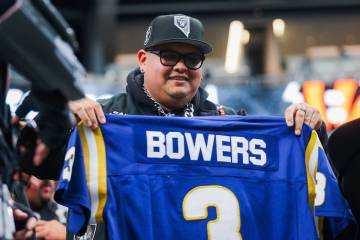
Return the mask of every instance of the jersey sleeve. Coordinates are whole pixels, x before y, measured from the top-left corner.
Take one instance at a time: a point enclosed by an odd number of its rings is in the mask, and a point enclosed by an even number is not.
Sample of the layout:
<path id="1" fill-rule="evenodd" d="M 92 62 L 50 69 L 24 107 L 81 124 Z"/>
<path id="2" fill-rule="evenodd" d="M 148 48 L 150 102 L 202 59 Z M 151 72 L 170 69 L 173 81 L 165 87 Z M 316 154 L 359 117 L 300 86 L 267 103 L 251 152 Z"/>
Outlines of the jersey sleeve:
<path id="1" fill-rule="evenodd" d="M 72 133 L 68 143 L 67 150 L 63 167 L 62 173 L 60 177 L 55 195 L 55 200 L 60 204 L 69 208 L 68 230 L 74 234 L 81 235 L 85 232 L 90 216 L 91 208 L 90 198 L 87 186 L 86 175 L 84 160 L 84 153 L 78 128 Z"/>
<path id="2" fill-rule="evenodd" d="M 315 210 L 315 215 L 319 217 L 326 217 L 329 223 L 332 232 L 332 236 L 336 237 L 343 230 L 353 221 L 353 217 L 351 212 L 346 201 L 342 195 L 339 188 L 337 180 L 324 151 L 324 150 L 319 142 L 318 153 L 318 166 L 316 176 L 316 187 Z"/>

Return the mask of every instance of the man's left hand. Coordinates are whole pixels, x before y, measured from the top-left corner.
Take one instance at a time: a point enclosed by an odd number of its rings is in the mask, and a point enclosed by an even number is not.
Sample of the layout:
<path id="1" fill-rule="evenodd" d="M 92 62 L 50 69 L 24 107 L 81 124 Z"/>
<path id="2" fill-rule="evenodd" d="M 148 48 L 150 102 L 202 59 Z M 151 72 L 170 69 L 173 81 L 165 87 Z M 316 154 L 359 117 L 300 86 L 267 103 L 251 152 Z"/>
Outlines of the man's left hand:
<path id="1" fill-rule="evenodd" d="M 48 221 L 41 220 L 37 221 L 35 229 L 37 238 L 48 240 L 65 240 L 66 238 L 66 228 L 63 224 L 58 221 L 54 220 Z"/>
<path id="2" fill-rule="evenodd" d="M 318 130 L 321 126 L 323 122 L 320 112 L 315 108 L 305 103 L 297 103 L 290 105 L 286 110 L 284 115 L 285 115 L 286 122 L 289 127 L 293 127 L 295 123 L 295 135 L 300 135 L 303 124 L 305 123 L 315 130 Z"/>
<path id="3" fill-rule="evenodd" d="M 15 209 L 13 213 L 14 217 L 15 220 L 17 221 L 26 220 L 26 223 L 25 228 L 20 230 L 15 233 L 14 238 L 16 240 L 21 240 L 26 239 L 32 236 L 33 236 L 33 231 L 35 227 L 36 223 L 36 218 L 34 217 L 29 218 L 28 214 L 24 212 L 19 209 Z"/>

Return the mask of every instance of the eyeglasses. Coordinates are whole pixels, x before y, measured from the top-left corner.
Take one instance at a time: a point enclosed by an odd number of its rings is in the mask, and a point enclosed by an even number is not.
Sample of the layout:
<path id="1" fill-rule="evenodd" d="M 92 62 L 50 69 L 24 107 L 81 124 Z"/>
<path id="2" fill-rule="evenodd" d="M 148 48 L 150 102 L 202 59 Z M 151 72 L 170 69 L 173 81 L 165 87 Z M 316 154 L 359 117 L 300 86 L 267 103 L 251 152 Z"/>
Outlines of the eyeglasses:
<path id="1" fill-rule="evenodd" d="M 172 67 L 174 66 L 182 59 L 186 67 L 187 67 L 192 70 L 196 70 L 200 68 L 202 65 L 205 58 L 204 54 L 199 52 L 198 53 L 194 53 L 182 54 L 175 51 L 169 50 L 168 50 L 147 49 L 146 51 L 155 54 L 159 56 L 161 64 L 165 66 Z"/>

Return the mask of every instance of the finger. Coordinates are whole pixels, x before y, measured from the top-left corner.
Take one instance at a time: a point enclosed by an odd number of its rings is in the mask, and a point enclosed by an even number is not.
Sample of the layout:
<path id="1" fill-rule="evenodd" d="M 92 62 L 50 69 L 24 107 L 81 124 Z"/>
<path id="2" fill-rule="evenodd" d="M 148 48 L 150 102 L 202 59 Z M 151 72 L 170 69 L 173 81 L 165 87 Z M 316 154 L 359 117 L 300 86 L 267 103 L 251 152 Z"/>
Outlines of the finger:
<path id="1" fill-rule="evenodd" d="M 316 114 L 312 114 L 314 115 L 312 116 L 310 121 L 309 126 L 314 129 L 315 126 L 318 121 L 318 116 Z"/>
<path id="2" fill-rule="evenodd" d="M 89 127 L 91 127 L 92 123 L 85 110 L 86 109 L 82 109 L 82 110 L 76 113 L 82 122 L 83 122 L 84 126 Z"/>
<path id="3" fill-rule="evenodd" d="M 36 227 L 35 230 L 36 237 L 44 237 L 46 236 L 48 232 L 46 228 L 47 227 L 42 226 L 40 227 Z"/>
<path id="4" fill-rule="evenodd" d="M 301 133 L 301 129 L 302 129 L 305 117 L 305 112 L 302 110 L 297 110 L 295 116 L 295 135 L 300 135 Z"/>
<path id="5" fill-rule="evenodd" d="M 33 237 L 33 232 L 34 234 L 33 230 L 26 230 L 24 237 L 24 239 L 27 239 L 31 237 L 32 235 Z"/>
<path id="6" fill-rule="evenodd" d="M 294 118 L 296 107 L 296 106 L 297 105 L 293 104 L 291 105 L 286 109 L 285 114 L 285 118 L 287 126 L 289 127 L 293 126 L 294 122 Z"/>
<path id="7" fill-rule="evenodd" d="M 39 219 L 36 223 L 36 228 L 43 226 L 46 224 L 46 221 L 40 220 Z"/>
<path id="8" fill-rule="evenodd" d="M 43 225 L 36 225 L 35 230 L 37 235 L 38 232 L 44 231 L 43 230 L 45 226 Z"/>
<path id="9" fill-rule="evenodd" d="M 91 128 L 94 129 L 98 127 L 98 122 L 96 121 L 98 121 L 95 113 L 94 108 L 90 107 L 89 106 L 86 110 L 88 116 L 89 116 L 91 123 Z"/>
<path id="10" fill-rule="evenodd" d="M 32 217 L 27 221 L 26 228 L 28 230 L 33 230 L 35 228 L 37 220 L 35 219 L 37 218 Z"/>
<path id="11" fill-rule="evenodd" d="M 14 217 L 15 219 L 20 221 L 22 220 L 26 220 L 28 218 L 28 214 L 27 214 L 19 209 L 14 209 Z"/>
<path id="12" fill-rule="evenodd" d="M 310 124 L 309 124 L 313 129 L 317 130 L 321 127 L 322 121 L 322 120 L 321 116 L 319 112 L 315 112 L 312 117 L 310 121 Z"/>
<path id="13" fill-rule="evenodd" d="M 28 232 L 25 230 L 20 230 L 21 231 L 17 231 L 15 234 L 15 240 L 21 240 L 25 239 L 25 234 Z"/>
<path id="14" fill-rule="evenodd" d="M 46 229 L 42 228 L 40 229 L 36 228 L 35 235 L 36 233 L 36 237 L 46 237 L 48 235 Z"/>
<path id="15" fill-rule="evenodd" d="M 100 123 L 102 123 L 102 124 L 106 123 L 106 119 L 104 113 L 100 104 L 97 104 L 95 107 L 95 112 Z"/>
<path id="16" fill-rule="evenodd" d="M 45 157 L 46 157 L 48 153 L 48 149 L 46 145 L 43 143 L 38 143 L 36 147 L 34 155 L 33 160 L 35 166 L 39 166 L 42 162 Z"/>
<path id="17" fill-rule="evenodd" d="M 311 120 L 312 116 L 314 113 L 314 112 L 311 108 L 307 108 L 305 113 L 304 122 L 305 123 L 309 125 L 310 125 Z"/>

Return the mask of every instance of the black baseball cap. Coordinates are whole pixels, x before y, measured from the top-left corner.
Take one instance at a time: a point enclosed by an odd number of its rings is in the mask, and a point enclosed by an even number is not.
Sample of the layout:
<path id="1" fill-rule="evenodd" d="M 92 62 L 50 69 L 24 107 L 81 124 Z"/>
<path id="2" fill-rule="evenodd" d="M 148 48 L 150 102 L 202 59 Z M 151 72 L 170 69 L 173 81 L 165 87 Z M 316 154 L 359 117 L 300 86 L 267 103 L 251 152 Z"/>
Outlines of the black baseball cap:
<path id="1" fill-rule="evenodd" d="M 170 15 L 164 15 L 158 16 L 154 18 L 147 29 L 145 36 L 144 47 L 146 49 L 162 44 L 171 43 L 184 43 L 192 45 L 199 49 L 202 52 L 206 54 L 211 52 L 212 48 L 209 44 L 204 41 L 204 28 L 202 24 L 198 19 L 181 14 L 172 14 Z"/>

